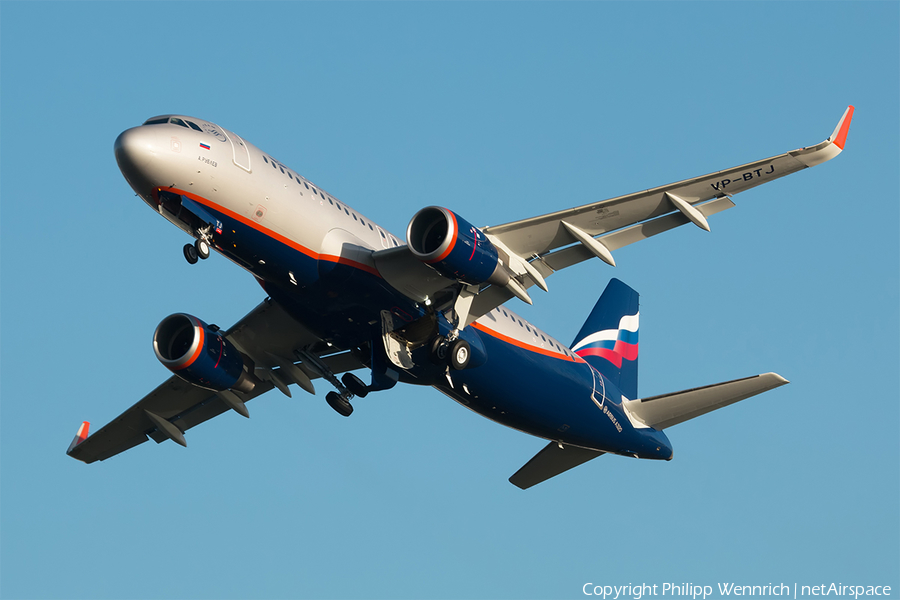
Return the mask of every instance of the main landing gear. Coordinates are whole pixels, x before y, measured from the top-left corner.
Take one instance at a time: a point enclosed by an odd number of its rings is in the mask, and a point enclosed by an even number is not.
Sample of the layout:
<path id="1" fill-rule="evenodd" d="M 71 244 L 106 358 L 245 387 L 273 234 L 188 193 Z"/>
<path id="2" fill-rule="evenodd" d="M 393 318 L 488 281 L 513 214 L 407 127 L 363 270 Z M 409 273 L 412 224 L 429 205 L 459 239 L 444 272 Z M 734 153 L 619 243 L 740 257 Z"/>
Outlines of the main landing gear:
<path id="1" fill-rule="evenodd" d="M 430 358 L 434 364 L 441 365 L 448 364 L 453 370 L 463 370 L 468 366 L 471 356 L 471 349 L 469 343 L 462 339 L 458 339 L 451 341 L 439 335 L 431 344 Z"/>
<path id="2" fill-rule="evenodd" d="M 350 397 L 355 396 L 362 398 L 368 394 L 368 388 L 361 379 L 354 374 L 350 373 L 345 373 L 341 379 L 344 390 L 340 392 L 335 391 L 329 392 L 326 396 L 326 402 L 337 412 L 341 415 L 346 417 L 353 413 L 353 407 L 349 402 Z"/>
<path id="3" fill-rule="evenodd" d="M 353 373 L 345 373 L 339 381 L 335 375 L 321 359 L 311 352 L 303 350 L 296 352 L 304 362 L 315 370 L 338 390 L 330 392 L 326 395 L 326 401 L 336 412 L 345 417 L 350 416 L 354 410 L 349 400 L 355 396 L 363 399 L 368 393 L 369 389 L 363 381 Z"/>

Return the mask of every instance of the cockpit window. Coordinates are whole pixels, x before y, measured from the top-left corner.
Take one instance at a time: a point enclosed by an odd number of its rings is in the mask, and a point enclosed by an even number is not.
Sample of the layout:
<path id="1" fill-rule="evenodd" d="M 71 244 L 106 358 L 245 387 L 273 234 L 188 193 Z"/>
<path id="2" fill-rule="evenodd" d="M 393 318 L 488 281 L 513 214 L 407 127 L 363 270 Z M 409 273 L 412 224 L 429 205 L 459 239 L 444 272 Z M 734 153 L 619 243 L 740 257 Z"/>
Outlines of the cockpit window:
<path id="1" fill-rule="evenodd" d="M 160 118 L 150 119 L 144 122 L 143 125 L 148 125 L 161 124 L 168 123 L 169 119 L 168 117 L 162 117 Z"/>
<path id="2" fill-rule="evenodd" d="M 202 130 L 199 126 L 194 123 L 190 121 L 185 121 L 192 129 L 202 132 Z"/>
<path id="3" fill-rule="evenodd" d="M 182 120 L 178 118 L 174 117 L 170 119 L 170 123 L 178 125 L 183 127 L 188 128 L 188 125 Z"/>

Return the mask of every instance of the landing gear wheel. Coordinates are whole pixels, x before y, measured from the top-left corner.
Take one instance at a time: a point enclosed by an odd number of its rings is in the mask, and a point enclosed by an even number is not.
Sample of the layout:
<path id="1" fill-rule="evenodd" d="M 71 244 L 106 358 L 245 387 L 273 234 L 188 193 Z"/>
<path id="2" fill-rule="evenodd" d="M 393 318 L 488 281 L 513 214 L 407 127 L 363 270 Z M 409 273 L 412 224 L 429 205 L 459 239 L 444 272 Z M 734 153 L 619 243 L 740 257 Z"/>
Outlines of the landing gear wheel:
<path id="1" fill-rule="evenodd" d="M 207 242 L 203 239 L 199 239 L 195 241 L 194 246 L 197 254 L 200 259 L 207 259 L 210 255 L 210 248 Z"/>
<path id="2" fill-rule="evenodd" d="M 471 351 L 469 343 L 464 340 L 460 339 L 450 345 L 450 364 L 453 369 L 458 370 L 462 370 L 466 368 L 471 358 Z"/>
<path id="3" fill-rule="evenodd" d="M 350 373 L 345 373 L 341 379 L 342 382 L 347 389 L 353 394 L 358 397 L 363 398 L 368 394 L 368 387 L 357 375 Z"/>
<path id="4" fill-rule="evenodd" d="M 197 250 L 193 244 L 186 244 L 183 249 L 184 256 L 188 263 L 192 264 L 196 264 L 199 260 L 199 256 Z"/>
<path id="5" fill-rule="evenodd" d="M 333 391 L 326 394 L 326 401 L 332 408 L 342 416 L 347 417 L 351 415 L 353 411 L 353 408 L 349 401 L 343 396 Z"/>
<path id="6" fill-rule="evenodd" d="M 430 349 L 430 358 L 431 362 L 437 365 L 441 365 L 446 364 L 449 351 L 449 345 L 444 337 L 438 336 L 432 343 Z"/>

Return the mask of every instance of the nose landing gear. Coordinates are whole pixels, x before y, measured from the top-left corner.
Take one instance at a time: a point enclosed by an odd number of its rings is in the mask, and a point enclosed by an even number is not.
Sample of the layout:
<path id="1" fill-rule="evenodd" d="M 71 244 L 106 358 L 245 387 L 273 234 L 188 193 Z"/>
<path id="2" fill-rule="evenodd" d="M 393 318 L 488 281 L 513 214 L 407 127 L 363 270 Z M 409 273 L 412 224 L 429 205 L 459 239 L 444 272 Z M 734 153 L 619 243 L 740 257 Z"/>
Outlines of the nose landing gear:
<path id="1" fill-rule="evenodd" d="M 183 249 L 184 256 L 189 264 L 196 264 L 199 259 L 199 254 L 196 249 L 194 244 L 186 244 Z"/>
<path id="2" fill-rule="evenodd" d="M 203 238 L 199 238 L 192 244 L 186 244 L 183 249 L 183 251 L 185 258 L 189 264 L 196 264 L 199 259 L 207 259 L 210 255 L 210 247 L 207 241 Z"/>

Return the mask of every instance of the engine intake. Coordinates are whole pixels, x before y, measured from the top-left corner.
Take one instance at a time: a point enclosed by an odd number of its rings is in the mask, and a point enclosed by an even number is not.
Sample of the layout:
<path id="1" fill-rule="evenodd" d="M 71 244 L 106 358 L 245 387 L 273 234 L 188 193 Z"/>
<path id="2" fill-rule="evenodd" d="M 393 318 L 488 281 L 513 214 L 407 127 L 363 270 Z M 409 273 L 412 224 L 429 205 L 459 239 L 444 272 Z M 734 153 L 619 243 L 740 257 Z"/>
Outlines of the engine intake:
<path id="1" fill-rule="evenodd" d="M 480 230 L 458 215 L 446 208 L 431 206 L 420 210 L 411 220 L 407 229 L 408 246 L 415 256 L 445 276 L 469 284 L 479 284 L 487 282 L 500 285 L 506 285 L 510 278 L 500 259 L 497 249 Z"/>
<path id="2" fill-rule="evenodd" d="M 176 313 L 165 318 L 157 327 L 153 339 L 154 351 L 159 361 L 176 375 L 191 384 L 215 391 L 230 389 L 242 392 L 251 392 L 258 381 L 252 373 L 252 364 L 248 369 L 244 357 L 219 331 L 212 328 L 200 319 L 184 313 Z"/>

